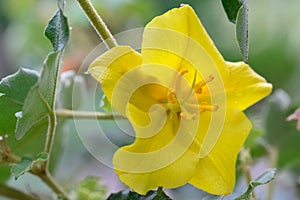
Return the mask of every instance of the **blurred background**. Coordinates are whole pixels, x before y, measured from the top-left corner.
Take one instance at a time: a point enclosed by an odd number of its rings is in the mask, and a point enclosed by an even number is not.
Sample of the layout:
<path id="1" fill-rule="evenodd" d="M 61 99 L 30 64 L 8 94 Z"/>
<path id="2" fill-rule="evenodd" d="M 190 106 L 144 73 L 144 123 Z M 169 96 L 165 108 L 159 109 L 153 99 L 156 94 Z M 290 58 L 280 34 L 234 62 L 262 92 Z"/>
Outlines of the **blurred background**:
<path id="1" fill-rule="evenodd" d="M 247 110 L 247 114 L 254 124 L 254 128 L 249 137 L 242 155 L 247 156 L 248 149 L 252 158 L 248 162 L 253 179 L 268 168 L 278 168 L 275 181 L 266 186 L 262 186 L 256 189 L 256 195 L 258 199 L 269 199 L 280 200 L 284 199 L 295 200 L 299 199 L 300 171 L 300 132 L 296 130 L 296 121 L 287 122 L 286 118 L 300 106 L 300 0 L 266 0 L 262 1 L 254 0 L 249 2 L 249 42 L 250 46 L 249 57 L 249 64 L 260 74 L 273 84 L 273 93 L 263 101 Z M 101 178 L 101 182 L 107 190 L 107 194 L 126 188 L 118 179 L 110 167 L 96 159 L 99 154 L 103 155 L 104 163 L 110 163 L 114 150 L 103 142 L 106 138 L 118 147 L 132 142 L 133 138 L 122 132 L 113 121 L 86 121 L 60 120 L 57 135 L 52 164 L 52 170 L 58 180 L 67 187 L 71 187 L 86 176 L 97 176 Z M 0 79 L 17 71 L 19 67 L 23 67 L 40 70 L 44 59 L 51 50 L 51 46 L 48 40 L 43 35 L 44 28 L 57 9 L 56 1 L 44 0 L 9 1 L 0 0 Z M 242 60 L 235 38 L 235 26 L 228 21 L 220 0 L 188 0 L 184 1 L 174 0 L 94 0 L 93 3 L 113 34 L 117 34 L 130 29 L 143 27 L 153 18 L 172 8 L 177 7 L 182 3 L 190 4 L 194 9 L 224 58 L 229 61 L 238 61 Z M 65 13 L 68 18 L 71 28 L 71 36 L 64 57 L 58 103 L 58 107 L 71 109 L 104 111 L 107 107 L 101 107 L 102 92 L 93 79 L 79 70 L 86 56 L 101 42 L 81 10 L 75 0 L 66 0 Z M 166 192 L 176 200 L 187 199 L 195 200 L 215 198 L 189 185 Z M 10 185 L 26 190 L 35 188 L 39 180 L 27 174 L 16 182 L 11 178 L 7 180 Z M 239 160 L 237 186 L 233 194 L 225 199 L 232 199 L 246 189 L 246 183 L 242 171 L 244 166 Z M 45 196 L 49 196 L 50 190 L 45 186 L 39 183 L 39 190 L 44 191 Z M 128 132 L 132 131 L 128 122 L 122 120 L 122 125 Z M 87 142 L 91 147 L 86 147 Z"/>

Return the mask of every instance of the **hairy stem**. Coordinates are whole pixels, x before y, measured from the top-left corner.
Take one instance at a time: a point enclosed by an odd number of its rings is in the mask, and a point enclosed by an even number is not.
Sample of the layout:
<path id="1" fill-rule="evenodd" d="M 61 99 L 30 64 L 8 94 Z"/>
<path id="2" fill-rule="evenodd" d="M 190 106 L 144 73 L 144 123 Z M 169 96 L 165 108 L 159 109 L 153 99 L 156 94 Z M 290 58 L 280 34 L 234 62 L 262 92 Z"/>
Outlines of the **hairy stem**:
<path id="1" fill-rule="evenodd" d="M 6 197 L 10 199 L 14 199 L 31 200 L 36 200 L 38 199 L 34 197 L 27 194 L 22 191 L 16 189 L 6 185 L 2 183 L 0 183 L 0 196 Z"/>
<path id="2" fill-rule="evenodd" d="M 112 35 L 104 22 L 92 4 L 90 0 L 77 0 L 82 9 L 85 13 L 90 22 L 99 36 L 103 41 L 109 49 L 110 49 L 117 46 L 117 43 L 115 39 Z"/>
<path id="3" fill-rule="evenodd" d="M 268 149 L 269 154 L 270 158 L 270 166 L 271 168 L 275 168 L 277 167 L 278 157 L 278 151 L 277 147 L 270 146 Z M 267 200 L 271 200 L 273 199 L 274 187 L 274 181 L 271 181 L 268 186 Z"/>
<path id="4" fill-rule="evenodd" d="M 128 118 L 118 114 L 114 114 L 108 113 L 110 114 L 99 112 L 80 111 L 69 110 L 63 109 L 61 109 L 56 111 L 56 115 L 58 118 L 75 119 L 89 119 L 108 120 L 116 120 L 121 119 L 119 120 L 126 119 Z"/>
<path id="5" fill-rule="evenodd" d="M 248 184 L 252 181 L 251 172 L 251 170 L 250 172 L 252 160 L 249 149 L 247 149 L 243 147 L 240 152 L 240 158 L 242 170 L 243 173 L 247 183 Z M 257 199 L 255 193 L 253 189 L 252 194 L 252 200 L 256 200 Z"/>
<path id="6" fill-rule="evenodd" d="M 54 192 L 58 195 L 62 195 L 63 197 L 60 199 L 65 200 L 70 200 L 70 199 L 66 191 L 54 180 L 52 176 L 48 170 L 44 171 L 44 173 L 35 174 L 38 176 L 43 180 L 43 182 L 47 184 L 53 191 Z"/>
<path id="7" fill-rule="evenodd" d="M 68 196 L 67 192 L 54 180 L 52 176 L 49 172 L 49 160 L 51 158 L 48 158 L 48 160 L 40 167 L 42 168 L 36 171 L 32 171 L 32 173 L 36 175 L 42 179 L 44 183 L 45 183 L 58 195 L 63 195 L 62 199 L 64 200 L 68 200 L 70 199 Z M 45 145 L 44 152 L 49 154 L 49 157 L 50 157 L 51 154 L 54 141 L 56 128 L 56 114 L 53 112 L 51 112 L 49 116 L 49 126 L 46 141 Z"/>
<path id="8" fill-rule="evenodd" d="M 50 156 L 54 140 L 56 128 L 56 115 L 52 112 L 51 114 L 50 112 L 49 119 L 49 125 L 46 141 L 45 145 L 44 152 L 49 154 Z"/>

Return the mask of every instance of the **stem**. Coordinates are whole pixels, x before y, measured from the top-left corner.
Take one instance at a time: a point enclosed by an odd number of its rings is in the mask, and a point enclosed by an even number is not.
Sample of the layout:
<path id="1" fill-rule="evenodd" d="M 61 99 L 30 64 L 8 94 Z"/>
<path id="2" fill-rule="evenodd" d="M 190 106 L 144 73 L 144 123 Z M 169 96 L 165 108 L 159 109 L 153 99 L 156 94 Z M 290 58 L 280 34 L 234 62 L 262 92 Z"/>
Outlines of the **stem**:
<path id="1" fill-rule="evenodd" d="M 270 166 L 271 168 L 275 168 L 277 167 L 278 155 L 278 151 L 277 147 L 272 146 L 268 148 L 269 153 L 270 157 Z M 273 199 L 274 185 L 274 181 L 271 181 L 268 186 L 267 200 L 271 200 Z"/>
<path id="2" fill-rule="evenodd" d="M 50 156 L 54 140 L 56 127 L 56 115 L 52 112 L 51 114 L 50 112 L 49 119 L 49 125 L 46 141 L 45 145 L 44 152 L 49 154 Z M 48 166 L 48 161 L 47 164 L 46 169 Z"/>
<path id="3" fill-rule="evenodd" d="M 112 35 L 104 22 L 92 4 L 90 0 L 77 0 L 77 1 L 85 13 L 90 22 L 95 30 L 99 36 L 103 41 L 106 45 L 108 49 L 110 49 L 117 46 L 117 43 L 115 39 Z"/>
<path id="4" fill-rule="evenodd" d="M 67 193 L 53 178 L 49 171 L 48 172 L 49 166 L 49 162 L 50 158 L 48 158 L 48 159 L 41 167 L 41 169 L 36 172 L 34 172 L 32 173 L 40 177 L 53 191 L 54 192 L 58 195 L 60 194 L 64 196 L 62 198 L 63 200 L 67 200 L 71 199 L 69 198 Z M 56 117 L 55 113 L 51 112 L 49 116 L 49 127 L 46 140 L 45 147 L 44 151 L 50 155 L 51 153 L 54 141 L 56 128 Z"/>
<path id="5" fill-rule="evenodd" d="M 241 163 L 242 171 L 245 177 L 247 184 L 248 184 L 252 181 L 251 174 L 251 170 L 250 172 L 252 159 L 250 154 L 249 149 L 247 149 L 243 147 L 240 152 L 240 159 Z M 255 200 L 256 200 L 256 197 L 254 189 L 252 192 L 252 199 Z"/>
<path id="6" fill-rule="evenodd" d="M 115 114 L 110 114 L 99 112 L 80 111 L 69 110 L 63 109 L 61 109 L 56 111 L 56 115 L 58 118 L 77 119 L 89 119 L 108 120 L 113 120 L 121 119 L 119 120 L 127 119 L 127 118 L 121 115 Z"/>
<path id="7" fill-rule="evenodd" d="M 63 195 L 62 199 L 65 200 L 70 200 L 70 198 L 68 196 L 67 192 L 55 181 L 52 176 L 49 172 L 48 170 L 44 171 L 44 173 L 35 174 L 38 176 L 43 180 L 43 182 L 47 184 L 53 191 L 54 192 L 58 195 L 60 194 Z"/>
<path id="8" fill-rule="evenodd" d="M 27 194 L 22 191 L 16 189 L 6 185 L 2 183 L 0 183 L 0 196 L 9 197 L 7 198 L 14 199 L 31 200 L 36 200 L 38 199 L 34 197 Z"/>

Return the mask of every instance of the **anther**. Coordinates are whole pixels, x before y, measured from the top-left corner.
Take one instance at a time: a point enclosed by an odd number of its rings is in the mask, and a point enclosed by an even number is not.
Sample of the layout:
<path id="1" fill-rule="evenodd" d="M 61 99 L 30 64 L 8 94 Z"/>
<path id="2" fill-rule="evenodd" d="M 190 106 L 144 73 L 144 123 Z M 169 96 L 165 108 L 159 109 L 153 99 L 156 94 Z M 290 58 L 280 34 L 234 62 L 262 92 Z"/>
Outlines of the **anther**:
<path id="1" fill-rule="evenodd" d="M 217 105 L 211 105 L 206 102 L 201 102 L 199 106 L 200 112 L 209 111 L 214 112 L 218 110 L 219 106 Z"/>
<path id="2" fill-rule="evenodd" d="M 176 101 L 176 97 L 173 90 L 168 90 L 168 97 L 169 101 L 173 104 L 175 104 L 177 100 Z"/>
<path id="3" fill-rule="evenodd" d="M 214 80 L 214 78 L 211 74 L 206 80 L 203 80 L 195 84 L 194 89 L 195 92 L 198 93 L 202 93 L 202 87 L 206 85 L 208 83 Z"/>
<path id="4" fill-rule="evenodd" d="M 189 114 L 191 113 L 182 112 L 181 111 L 180 116 L 182 119 L 192 120 L 196 119 L 196 115 L 197 116 L 195 113 Z"/>

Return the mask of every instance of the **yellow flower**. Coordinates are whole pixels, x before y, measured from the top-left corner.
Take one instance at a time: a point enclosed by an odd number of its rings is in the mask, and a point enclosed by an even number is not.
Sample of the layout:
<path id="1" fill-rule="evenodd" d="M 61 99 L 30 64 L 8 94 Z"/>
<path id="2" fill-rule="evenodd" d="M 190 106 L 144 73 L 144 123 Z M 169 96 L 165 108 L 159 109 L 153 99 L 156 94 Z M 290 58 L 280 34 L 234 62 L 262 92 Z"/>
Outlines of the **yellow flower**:
<path id="1" fill-rule="evenodd" d="M 143 194 L 152 189 L 162 186 L 168 188 L 174 188 L 189 183 L 196 187 L 213 194 L 228 194 L 232 191 L 235 184 L 235 168 L 237 156 L 251 128 L 251 124 L 242 111 L 266 96 L 271 92 L 272 85 L 268 83 L 245 63 L 241 62 L 236 63 L 226 62 L 216 48 L 191 7 L 186 5 L 173 9 L 164 14 L 153 19 L 144 30 L 141 54 L 127 46 L 118 46 L 103 54 L 92 63 L 89 70 L 93 77 L 101 83 L 103 91 L 114 108 L 120 113 L 128 117 L 135 131 L 135 143 L 118 149 L 113 158 L 114 168 L 121 181 L 137 192 Z"/>

